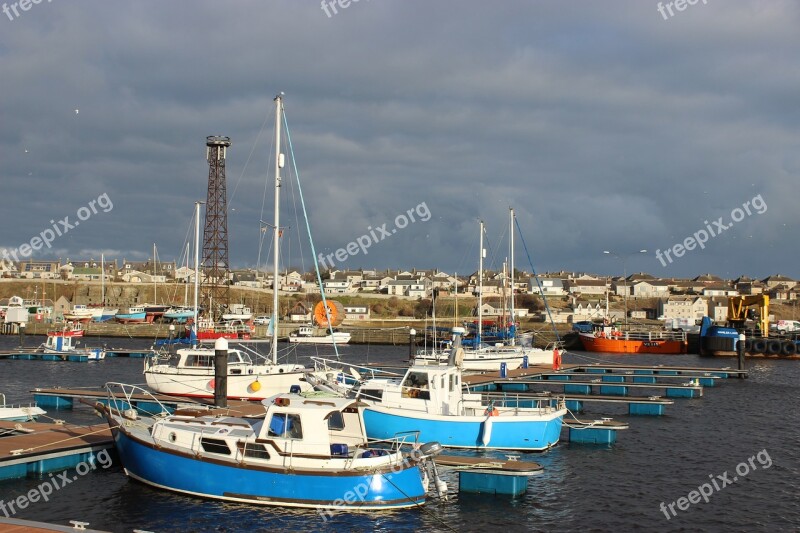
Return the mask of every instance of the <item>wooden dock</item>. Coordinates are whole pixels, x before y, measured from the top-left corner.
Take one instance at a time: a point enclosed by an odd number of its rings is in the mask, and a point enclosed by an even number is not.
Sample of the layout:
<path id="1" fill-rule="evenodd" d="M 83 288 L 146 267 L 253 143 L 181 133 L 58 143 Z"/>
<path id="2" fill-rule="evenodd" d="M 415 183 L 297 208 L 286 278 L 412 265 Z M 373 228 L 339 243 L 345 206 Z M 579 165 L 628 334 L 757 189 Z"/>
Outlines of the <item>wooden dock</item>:
<path id="1" fill-rule="evenodd" d="M 539 463 L 524 461 L 520 461 L 510 458 L 505 460 L 501 459 L 471 456 L 449 455 L 440 454 L 435 457 L 435 461 L 438 466 L 447 467 L 479 469 L 512 472 L 516 474 L 533 475 L 539 474 L 543 472 L 543 468 Z M 509 455 L 506 457 L 519 457 L 519 455 Z"/>
<path id="2" fill-rule="evenodd" d="M 25 422 L 26 423 L 0 421 L 0 480 L 24 477 L 68 468 L 85 461 L 98 452 L 113 447 L 111 432 L 107 424 L 84 426 L 65 424 Z"/>
<path id="3" fill-rule="evenodd" d="M 88 533 L 109 533 L 104 531 L 87 528 L 89 523 L 76 520 L 70 520 L 70 526 L 65 526 L 40 522 L 10 518 L 0 518 L 0 530 L 4 533 L 46 533 L 61 532 L 74 533 L 80 531 Z"/>

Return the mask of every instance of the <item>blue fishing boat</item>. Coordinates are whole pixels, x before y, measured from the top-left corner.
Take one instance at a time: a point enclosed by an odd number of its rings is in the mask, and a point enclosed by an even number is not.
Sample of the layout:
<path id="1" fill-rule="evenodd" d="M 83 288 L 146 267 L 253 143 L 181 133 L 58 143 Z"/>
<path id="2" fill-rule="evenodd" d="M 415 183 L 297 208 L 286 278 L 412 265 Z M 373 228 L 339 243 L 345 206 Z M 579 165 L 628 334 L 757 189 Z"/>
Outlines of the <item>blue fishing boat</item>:
<path id="1" fill-rule="evenodd" d="M 464 393 L 462 387 L 462 370 L 464 351 L 460 346 L 460 333 L 454 335 L 454 346 L 447 366 L 413 365 L 399 378 L 374 377 L 361 382 L 357 389 L 356 397 L 367 404 L 364 415 L 368 438 L 383 439 L 404 431 L 419 430 L 421 442 L 437 441 L 444 447 L 483 449 L 503 449 L 529 451 L 544 451 L 555 445 L 559 440 L 564 416 L 567 412 L 562 399 L 520 399 L 507 395 L 503 399 L 484 402 L 480 393 Z"/>
<path id="2" fill-rule="evenodd" d="M 101 348 L 78 347 L 79 341 L 74 340 L 82 338 L 83 333 L 82 329 L 76 332 L 65 328 L 63 331 L 49 331 L 45 342 L 40 345 L 37 352 L 42 360 L 59 361 L 63 360 L 66 361 L 81 362 L 103 360 L 106 355 L 105 350 Z"/>
<path id="3" fill-rule="evenodd" d="M 125 312 L 116 312 L 114 319 L 121 323 L 140 323 L 145 321 L 147 314 L 144 306 L 137 306 L 133 307 L 129 307 Z"/>
<path id="4" fill-rule="evenodd" d="M 240 418 L 189 413 L 168 415 L 166 409 L 157 416 L 145 416 L 131 408 L 132 394 L 147 392 L 133 385 L 108 384 L 110 394 L 107 406 L 100 406 L 112 430 L 115 446 L 127 475 L 131 478 L 162 489 L 199 497 L 251 504 L 324 509 L 349 508 L 363 510 L 403 508 L 421 505 L 426 501 L 429 467 L 433 472 L 437 490 L 444 493 L 445 485 L 438 479 L 432 457 L 442 448 L 434 443 L 414 451 L 403 451 L 400 446 L 415 444 L 411 435 L 369 443 L 364 430 L 363 405 L 356 400 L 339 397 L 304 396 L 296 393 L 281 394 L 263 401 L 264 413 L 258 418 Z"/>
<path id="5" fill-rule="evenodd" d="M 167 310 L 163 313 L 163 318 L 170 320 L 177 323 L 186 323 L 189 319 L 194 317 L 194 311 L 192 308 L 184 307 L 174 307 Z"/>

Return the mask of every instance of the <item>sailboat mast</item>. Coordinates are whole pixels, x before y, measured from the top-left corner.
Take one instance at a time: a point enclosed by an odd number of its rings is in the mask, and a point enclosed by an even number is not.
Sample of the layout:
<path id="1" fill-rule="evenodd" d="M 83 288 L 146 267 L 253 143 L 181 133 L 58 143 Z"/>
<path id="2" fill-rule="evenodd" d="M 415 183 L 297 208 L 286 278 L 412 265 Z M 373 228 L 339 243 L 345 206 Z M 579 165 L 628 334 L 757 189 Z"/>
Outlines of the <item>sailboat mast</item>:
<path id="1" fill-rule="evenodd" d="M 190 245 L 187 241 L 185 263 L 186 271 L 188 274 L 189 266 Z M 188 307 L 188 283 L 185 283 L 184 300 L 184 307 Z"/>
<path id="2" fill-rule="evenodd" d="M 513 347 L 516 343 L 516 331 L 515 324 L 516 326 L 514 304 L 515 304 L 514 297 L 515 292 L 514 287 L 514 231 L 515 223 L 514 225 L 515 218 L 514 209 L 510 207 L 510 287 L 511 291 L 510 298 L 510 306 L 511 324 L 514 328 L 513 335 L 511 336 L 510 343 Z"/>
<path id="3" fill-rule="evenodd" d="M 200 206 L 203 202 L 199 201 L 195 203 L 196 208 L 195 235 L 194 264 L 195 268 L 194 292 L 193 325 L 196 332 L 198 327 L 198 310 L 199 288 L 199 265 L 200 261 L 199 256 L 200 215 Z"/>
<path id="4" fill-rule="evenodd" d="M 279 239 L 280 235 L 279 230 L 279 200 L 281 184 L 280 170 L 283 166 L 283 157 L 281 153 L 281 120 L 283 108 L 282 96 L 283 92 L 275 97 L 276 112 L 275 125 L 275 165 L 274 169 L 275 177 L 274 210 L 273 263 L 273 305 L 271 322 L 272 328 L 271 357 L 273 364 L 277 364 L 278 320 L 278 299 L 279 281 L 278 277 L 279 261 Z"/>
<path id="5" fill-rule="evenodd" d="M 104 284 L 105 274 L 104 259 L 104 255 L 105 254 L 101 253 L 101 297 L 102 305 L 105 306 L 105 295 Z M 103 313 L 106 311 L 104 310 L 101 312 Z M 102 319 L 102 313 L 101 316 Z"/>
<path id="6" fill-rule="evenodd" d="M 156 273 L 156 245 L 154 242 L 153 247 L 153 262 L 152 269 L 154 289 L 154 295 L 153 304 L 157 306 L 157 296 Z"/>
<path id="7" fill-rule="evenodd" d="M 482 335 L 482 303 L 483 281 L 483 270 L 484 248 L 484 244 L 483 240 L 484 234 L 484 222 L 480 220 L 479 257 L 479 273 L 478 271 L 479 278 L 478 301 L 478 312 L 477 343 L 475 348 L 479 348 L 480 346 Z"/>

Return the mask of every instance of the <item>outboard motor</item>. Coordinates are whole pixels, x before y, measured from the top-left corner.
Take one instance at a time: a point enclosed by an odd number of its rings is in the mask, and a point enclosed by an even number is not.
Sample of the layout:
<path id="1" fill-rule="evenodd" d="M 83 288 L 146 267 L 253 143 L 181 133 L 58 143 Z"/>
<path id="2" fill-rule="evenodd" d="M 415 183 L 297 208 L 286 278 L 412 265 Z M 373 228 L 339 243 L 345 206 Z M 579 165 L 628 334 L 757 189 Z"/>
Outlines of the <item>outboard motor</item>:
<path id="1" fill-rule="evenodd" d="M 443 451 L 443 447 L 438 442 L 432 441 L 421 445 L 418 450 L 419 458 L 427 463 L 431 469 L 434 482 L 434 486 L 438 497 L 447 500 L 447 483 L 442 480 L 440 476 L 435 462 L 434 457 Z"/>

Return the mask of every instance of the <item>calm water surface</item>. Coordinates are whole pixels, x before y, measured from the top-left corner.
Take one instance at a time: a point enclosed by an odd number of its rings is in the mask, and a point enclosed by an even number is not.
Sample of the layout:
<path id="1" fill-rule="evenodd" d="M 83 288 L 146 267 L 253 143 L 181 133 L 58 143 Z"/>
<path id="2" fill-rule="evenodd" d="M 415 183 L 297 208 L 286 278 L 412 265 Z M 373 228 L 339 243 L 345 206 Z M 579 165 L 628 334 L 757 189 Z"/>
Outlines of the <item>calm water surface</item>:
<path id="1" fill-rule="evenodd" d="M 629 417 L 625 407 L 589 405 L 582 418 L 610 416 L 630 423 L 630 430 L 620 433 L 617 443 L 611 448 L 563 443 L 547 453 L 522 456 L 541 463 L 546 471 L 530 481 L 528 493 L 522 498 L 458 495 L 456 475 L 447 472 L 450 501 L 432 501 L 425 508 L 375 514 L 339 513 L 325 523 L 314 511 L 292 511 L 200 500 L 156 490 L 127 479 L 118 464 L 93 472 L 53 494 L 49 502 L 36 502 L 14 516 L 63 524 L 73 519 L 90 522 L 92 528 L 120 532 L 138 529 L 153 531 L 387 531 L 753 531 L 800 530 L 800 361 L 748 361 L 749 380 L 722 380 L 719 387 L 705 389 L 702 399 L 677 399 L 663 417 Z M 11 402 L 30 402 L 32 387 L 100 386 L 107 381 L 144 383 L 141 359 L 112 358 L 96 363 L 69 363 L 0 360 L 0 389 Z M 633 364 L 712 366 L 736 365 L 733 359 L 708 359 L 695 356 L 593 356 L 579 352 L 565 356 L 564 363 L 598 359 Z M 347 361 L 400 362 L 407 356 L 407 347 L 377 346 L 346 346 L 340 351 Z M 720 489 L 683 512 L 673 505 L 677 515 L 668 519 L 659 507 L 676 501 L 710 480 L 712 475 Z M 40 484 L 39 478 L 0 482 L 0 500 L 9 501 Z M 48 415 L 79 423 L 96 423 L 101 420 L 85 405 L 72 411 L 51 411 Z M 147 347 L 146 340 L 87 339 L 86 345 L 106 344 L 116 347 Z M 303 347 L 305 351 L 290 357 L 305 362 L 315 348 Z M 17 338 L 1 337 L 0 348 L 16 347 Z M 726 476 L 737 481 L 725 487 L 717 476 Z M 44 339 L 28 337 L 29 345 Z M 736 466 L 747 473 L 737 477 Z"/>

